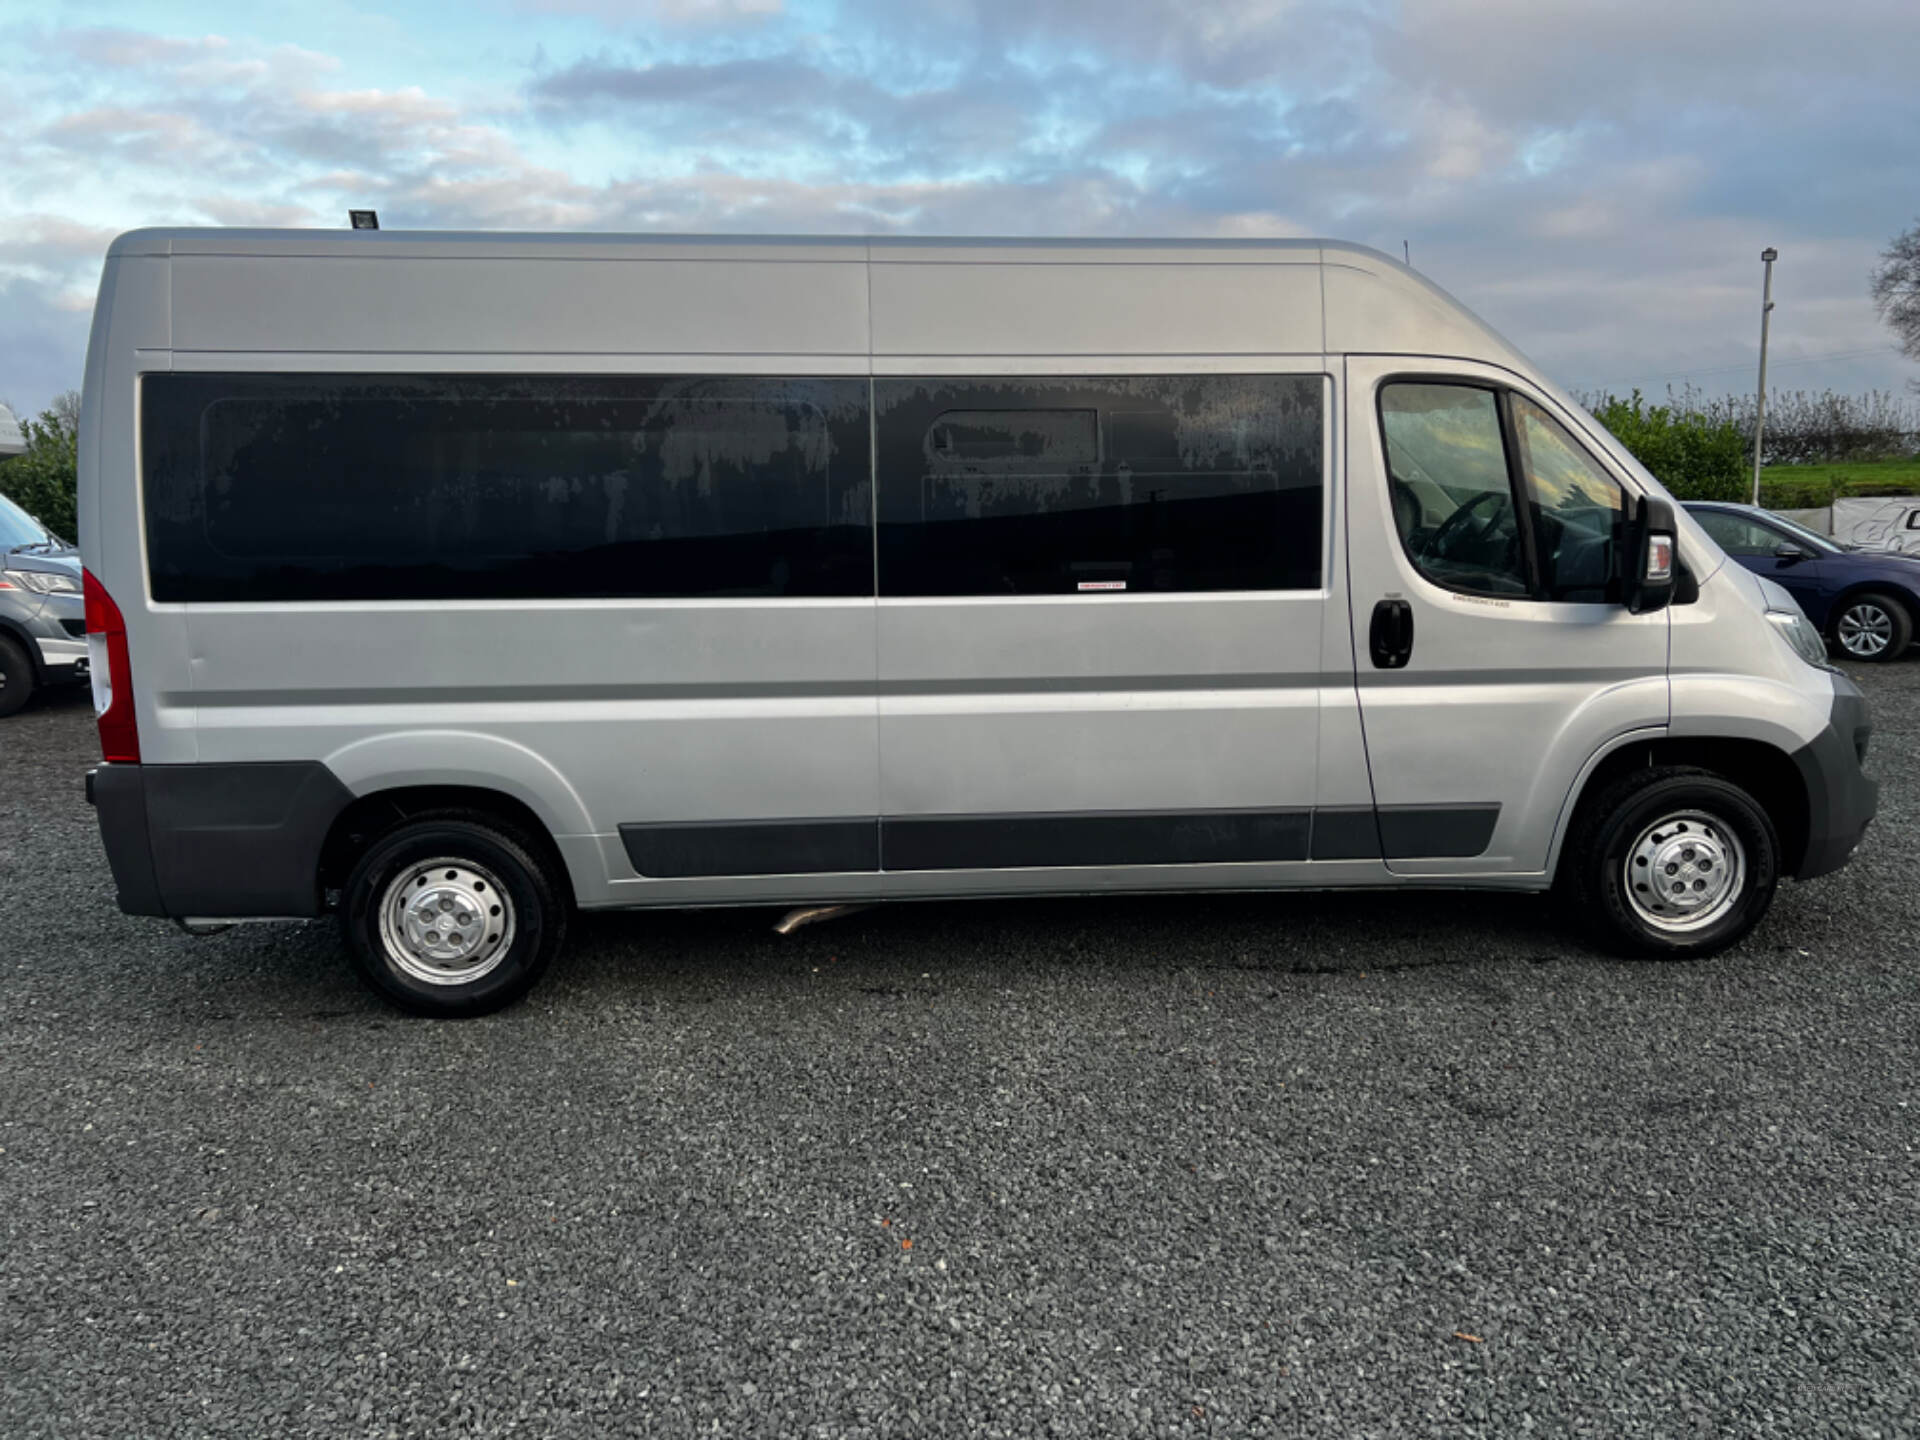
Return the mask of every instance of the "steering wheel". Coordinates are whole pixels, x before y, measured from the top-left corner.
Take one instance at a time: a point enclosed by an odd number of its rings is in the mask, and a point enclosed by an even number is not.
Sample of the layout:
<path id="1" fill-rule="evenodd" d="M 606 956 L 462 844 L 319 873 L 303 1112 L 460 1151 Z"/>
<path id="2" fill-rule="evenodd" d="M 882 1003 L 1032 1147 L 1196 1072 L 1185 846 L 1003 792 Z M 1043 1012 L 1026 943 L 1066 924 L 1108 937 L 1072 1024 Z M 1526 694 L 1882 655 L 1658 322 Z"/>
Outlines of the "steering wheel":
<path id="1" fill-rule="evenodd" d="M 1501 491 L 1487 490 L 1482 492 L 1453 512 L 1429 536 L 1422 548 L 1422 558 L 1443 558 L 1477 511 L 1489 502 L 1508 499 Z M 1502 518 L 1503 512 L 1496 510 L 1480 521 L 1477 529 L 1467 538 L 1474 544 L 1489 538 Z"/>

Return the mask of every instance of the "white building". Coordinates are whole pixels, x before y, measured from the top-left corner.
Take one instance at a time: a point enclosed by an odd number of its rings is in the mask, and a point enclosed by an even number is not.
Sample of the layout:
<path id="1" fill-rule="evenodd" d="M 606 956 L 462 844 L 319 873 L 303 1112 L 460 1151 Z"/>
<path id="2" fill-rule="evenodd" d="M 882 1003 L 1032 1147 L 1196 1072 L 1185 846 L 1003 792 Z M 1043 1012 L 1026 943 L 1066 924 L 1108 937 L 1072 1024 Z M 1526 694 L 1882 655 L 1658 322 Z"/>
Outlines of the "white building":
<path id="1" fill-rule="evenodd" d="M 7 406 L 0 404 L 0 458 L 24 453 L 26 446 L 24 436 L 15 416 Z"/>

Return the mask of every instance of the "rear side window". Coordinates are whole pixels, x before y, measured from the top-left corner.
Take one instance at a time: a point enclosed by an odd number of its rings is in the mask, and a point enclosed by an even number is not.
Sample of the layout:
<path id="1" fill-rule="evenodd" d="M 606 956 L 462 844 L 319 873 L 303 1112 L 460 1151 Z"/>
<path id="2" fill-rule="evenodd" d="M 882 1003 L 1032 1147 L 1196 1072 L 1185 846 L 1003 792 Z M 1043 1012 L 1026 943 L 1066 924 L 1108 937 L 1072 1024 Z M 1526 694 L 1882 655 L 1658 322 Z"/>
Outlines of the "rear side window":
<path id="1" fill-rule="evenodd" d="M 1392 513 L 1405 552 L 1425 577 L 1446 588 L 1473 594 L 1522 597 L 1531 594 L 1521 520 L 1514 502 L 1496 391 L 1484 388 L 1444 383 L 1397 383 L 1382 387 L 1380 404 Z"/>
<path id="2" fill-rule="evenodd" d="M 1312 589 L 1321 585 L 1324 391 L 1320 376 L 1183 376 L 885 379 L 876 381 L 879 582 L 882 595 L 931 596 Z"/>
<path id="3" fill-rule="evenodd" d="M 164 602 L 606 597 L 855 596 L 872 594 L 870 431 L 866 380 L 532 376 L 252 375 L 166 374 L 143 381 L 145 500 L 152 598 Z"/>
<path id="4" fill-rule="evenodd" d="M 1737 513 L 1709 510 L 1693 510 L 1692 516 L 1728 555 L 1771 556 L 1784 539 L 1781 533 Z"/>

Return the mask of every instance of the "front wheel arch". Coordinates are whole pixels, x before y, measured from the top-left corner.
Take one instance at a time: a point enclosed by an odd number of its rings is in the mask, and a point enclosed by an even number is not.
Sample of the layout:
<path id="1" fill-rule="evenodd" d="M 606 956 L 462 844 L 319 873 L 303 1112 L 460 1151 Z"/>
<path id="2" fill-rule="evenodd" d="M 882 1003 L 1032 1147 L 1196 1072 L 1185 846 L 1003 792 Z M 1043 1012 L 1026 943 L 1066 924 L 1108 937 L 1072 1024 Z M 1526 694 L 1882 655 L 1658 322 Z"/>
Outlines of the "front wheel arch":
<path id="1" fill-rule="evenodd" d="M 1811 836 L 1811 812 L 1805 779 L 1791 757 L 1774 744 L 1746 738 L 1660 736 L 1632 741 L 1605 755 L 1583 781 L 1563 821 L 1560 847 L 1554 870 L 1556 889 L 1564 889 L 1569 847 L 1565 843 L 1592 800 L 1635 771 L 1666 767 L 1684 767 L 1710 772 L 1744 789 L 1766 811 L 1780 842 L 1781 874 L 1790 876 L 1799 873 Z"/>

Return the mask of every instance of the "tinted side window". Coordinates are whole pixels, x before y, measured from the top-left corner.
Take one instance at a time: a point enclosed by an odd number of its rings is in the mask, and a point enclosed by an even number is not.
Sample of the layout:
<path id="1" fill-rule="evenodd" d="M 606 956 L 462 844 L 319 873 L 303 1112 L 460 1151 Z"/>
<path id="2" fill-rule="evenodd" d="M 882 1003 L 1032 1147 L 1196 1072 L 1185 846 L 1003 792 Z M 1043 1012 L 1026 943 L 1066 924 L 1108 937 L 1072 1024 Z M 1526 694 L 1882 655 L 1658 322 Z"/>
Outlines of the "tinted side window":
<path id="1" fill-rule="evenodd" d="M 1458 384 L 1409 382 L 1383 386 L 1379 410 L 1388 464 L 1388 483 L 1395 525 L 1408 556 L 1423 575 L 1441 586 L 1468 593 L 1510 596 L 1530 595 L 1523 538 L 1509 474 L 1497 399 L 1493 390 Z"/>
<path id="2" fill-rule="evenodd" d="M 1310 589 L 1321 585 L 1323 381 L 1317 376 L 1190 376 L 1178 377 L 905 379 L 875 381 L 881 594 L 911 596 Z"/>
<path id="3" fill-rule="evenodd" d="M 145 500 L 152 593 L 157 601 L 703 596 L 855 596 L 872 594 L 868 382 L 836 379 L 169 374 L 143 381 Z"/>
<path id="4" fill-rule="evenodd" d="M 1532 401 L 1515 394 L 1511 401 L 1521 469 L 1527 485 L 1544 599 L 1597 603 L 1619 598 L 1619 584 L 1615 571 L 1615 556 L 1624 509 L 1624 491 L 1559 423 Z"/>
<path id="5" fill-rule="evenodd" d="M 1771 556 L 1784 539 L 1780 534 L 1763 525 L 1738 514 L 1724 511 L 1696 510 L 1691 512 L 1694 518 L 1725 552 L 1731 555 Z"/>

